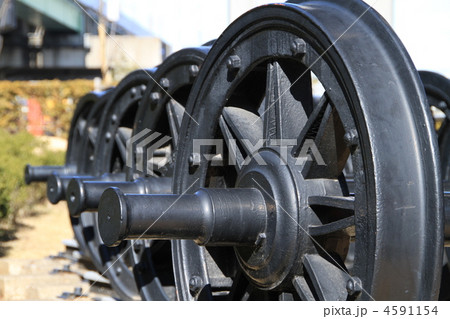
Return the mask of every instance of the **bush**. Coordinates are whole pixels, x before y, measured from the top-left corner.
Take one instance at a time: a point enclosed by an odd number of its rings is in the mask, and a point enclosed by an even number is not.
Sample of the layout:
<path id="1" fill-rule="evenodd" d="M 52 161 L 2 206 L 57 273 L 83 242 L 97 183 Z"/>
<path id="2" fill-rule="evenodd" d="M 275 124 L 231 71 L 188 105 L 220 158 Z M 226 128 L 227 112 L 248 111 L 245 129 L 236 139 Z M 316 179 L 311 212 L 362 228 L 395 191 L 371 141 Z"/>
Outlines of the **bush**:
<path id="1" fill-rule="evenodd" d="M 84 95 L 93 90 L 93 80 L 77 80 L 64 81 L 56 80 L 34 81 L 0 81 L 0 127 L 6 128 L 10 132 L 15 133 L 26 129 L 27 123 L 27 99 L 32 98 L 37 100 L 41 106 L 42 112 L 46 120 L 44 130 L 51 135 L 63 137 L 67 137 L 73 112 L 79 99 Z"/>
<path id="2" fill-rule="evenodd" d="M 0 219 L 13 221 L 19 212 L 24 212 L 34 204 L 43 200 L 46 196 L 46 185 L 43 183 L 27 186 L 24 181 L 24 168 L 27 163 L 34 165 L 60 165 L 64 163 L 64 152 L 58 151 L 51 151 L 45 143 L 25 132 L 20 132 L 16 134 L 12 134 L 4 129 L 0 129 L 0 143 L 1 147 L 0 154 Z"/>

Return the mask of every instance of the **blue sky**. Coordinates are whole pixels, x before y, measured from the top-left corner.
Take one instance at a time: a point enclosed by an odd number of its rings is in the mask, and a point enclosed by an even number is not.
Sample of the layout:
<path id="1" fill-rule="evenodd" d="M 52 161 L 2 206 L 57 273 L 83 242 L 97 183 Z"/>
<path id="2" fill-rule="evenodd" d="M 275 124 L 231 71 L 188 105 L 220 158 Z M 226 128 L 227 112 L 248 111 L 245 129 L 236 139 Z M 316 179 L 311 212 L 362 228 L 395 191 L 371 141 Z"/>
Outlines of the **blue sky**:
<path id="1" fill-rule="evenodd" d="M 114 0 L 120 2 L 120 9 L 122 13 L 141 25 L 150 32 L 166 41 L 175 51 L 185 47 L 196 46 L 218 37 L 230 22 L 246 11 L 255 6 L 271 2 L 266 0 L 126 0 Z M 425 69 L 438 72 L 450 77 L 450 10 L 450 0 L 393 0 L 392 5 L 392 19 L 387 17 L 406 47 L 418 69 Z M 389 0 L 366 0 L 367 3 L 372 4 L 383 13 Z M 93 4 L 98 4 L 99 0 L 81 0 Z"/>

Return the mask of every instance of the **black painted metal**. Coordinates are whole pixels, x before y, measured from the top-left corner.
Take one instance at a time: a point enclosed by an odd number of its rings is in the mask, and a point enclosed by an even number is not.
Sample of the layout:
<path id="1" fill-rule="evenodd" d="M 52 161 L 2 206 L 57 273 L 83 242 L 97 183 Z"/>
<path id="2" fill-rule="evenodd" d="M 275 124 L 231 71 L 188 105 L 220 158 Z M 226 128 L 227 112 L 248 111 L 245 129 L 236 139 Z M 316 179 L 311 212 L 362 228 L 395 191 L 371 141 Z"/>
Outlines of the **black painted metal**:
<path id="1" fill-rule="evenodd" d="M 65 175 L 73 174 L 77 173 L 77 165 L 79 157 L 79 153 L 78 151 L 83 142 L 85 131 L 86 118 L 93 107 L 98 100 L 104 93 L 92 92 L 82 97 L 78 103 L 74 113 L 69 131 L 68 148 L 66 155 L 66 162 L 64 166 L 38 166 L 26 165 L 25 170 L 25 181 L 28 185 L 33 182 L 45 182 L 51 174 L 56 173 L 56 174 Z"/>
<path id="2" fill-rule="evenodd" d="M 92 140 L 92 156 L 88 164 L 89 176 L 99 176 L 105 173 L 114 174 L 123 173 L 124 154 L 120 151 L 125 144 L 133 123 L 137 106 L 149 81 L 152 70 L 139 70 L 131 73 L 124 78 L 114 90 L 104 107 L 96 115 L 96 119 L 92 123 L 95 133 Z M 96 214 L 84 214 L 79 217 L 84 230 L 87 247 L 91 255 L 96 257 L 92 259 L 98 270 L 109 278 L 113 287 L 118 295 L 125 300 L 133 300 L 137 298 L 137 289 L 127 264 L 116 262 L 117 250 L 108 249 L 97 235 Z"/>
<path id="3" fill-rule="evenodd" d="M 33 182 L 45 182 L 52 174 L 65 175 L 76 173 L 76 166 L 73 165 L 69 166 L 32 166 L 27 164 L 25 168 L 25 181 L 27 185 Z"/>
<path id="4" fill-rule="evenodd" d="M 74 178 L 68 183 L 67 194 L 67 199 L 70 215 L 77 218 L 82 212 L 92 211 L 96 211 L 99 206 L 100 197 L 107 188 L 112 187 L 120 188 L 124 193 L 139 194 L 167 194 L 171 192 L 171 188 L 172 180 L 169 178 L 162 177 L 160 178 L 139 178 L 131 182 L 119 181 L 115 182 L 108 180 L 88 180 L 81 178 Z M 121 175 L 119 174 L 107 174 L 114 176 Z M 126 178 L 123 177 L 117 180 L 123 180 Z"/>
<path id="5" fill-rule="evenodd" d="M 266 299 L 281 298 L 280 292 L 304 299 L 326 299 L 428 300 L 437 298 L 441 264 L 443 232 L 442 195 L 436 143 L 426 100 L 419 78 L 405 50 L 393 32 L 377 14 L 360 1 L 301 1 L 299 5 L 280 5 L 257 8 L 242 16 L 226 30 L 213 46 L 194 85 L 187 106 L 187 111 L 193 119 L 185 117 L 181 130 L 174 179 L 174 193 L 192 193 L 202 187 L 232 187 L 244 177 L 246 187 L 257 188 L 271 196 L 271 186 L 290 184 L 295 189 L 279 202 L 291 219 L 291 228 L 281 230 L 289 233 L 290 240 L 282 245 L 273 245 L 265 265 L 259 265 L 260 256 L 257 249 L 238 252 L 235 258 L 228 248 L 205 248 L 185 240 L 172 242 L 177 289 L 180 299 L 223 298 L 216 291 L 227 292 L 230 299 Z M 244 159 L 252 149 L 264 159 L 281 157 L 288 165 L 259 165 L 254 158 L 247 167 L 237 165 L 233 170 L 214 167 L 202 157 L 199 165 L 192 165 L 194 138 L 215 138 L 219 130 L 225 138 L 231 136 L 238 140 L 245 137 L 249 140 L 285 138 L 297 140 L 297 147 L 313 138 L 327 165 L 306 164 L 300 167 L 289 163 L 301 150 L 284 158 L 280 149 L 266 143 L 256 149 L 246 148 L 244 143 L 238 147 Z M 318 79 L 326 91 L 319 104 L 311 105 L 308 67 Z M 349 194 L 340 175 L 348 157 L 356 173 L 354 195 Z M 289 171 L 290 179 L 279 181 L 280 176 L 265 168 L 270 166 Z M 324 268 L 337 269 L 353 276 L 332 276 L 334 272 L 320 272 Z M 246 114 L 248 124 L 244 126 L 236 122 L 237 114 Z M 347 251 L 354 240 L 354 261 L 346 260 Z M 328 229 L 340 231 L 322 236 L 309 237 L 307 231 L 325 234 Z M 347 294 L 340 291 L 361 282 L 363 290 L 347 289 Z M 355 216 L 351 228 L 342 218 Z M 269 222 L 267 227 L 274 227 L 276 232 L 278 224 Z M 281 257 L 275 253 L 280 250 L 284 252 Z"/>
<path id="6" fill-rule="evenodd" d="M 110 181 L 121 180 L 125 179 L 125 174 L 104 174 L 99 177 L 88 176 L 70 175 L 60 175 L 54 172 L 47 180 L 47 195 L 48 199 L 52 204 L 56 204 L 60 201 L 66 198 L 66 191 L 68 187 L 70 181 L 75 178 L 85 181 L 90 180 L 94 180 Z M 69 201 L 68 203 L 69 207 L 70 205 Z M 72 216 L 75 217 L 80 217 L 78 216 Z"/>
<path id="7" fill-rule="evenodd" d="M 450 80 L 439 74 L 427 71 L 418 71 L 426 92 L 429 104 L 431 107 L 434 118 L 434 122 L 437 132 L 440 150 L 441 165 L 443 185 L 444 195 L 444 211 L 445 221 L 444 236 L 445 242 L 444 259 L 446 262 L 443 267 L 442 277 L 439 298 L 439 300 L 450 300 L 450 287 L 449 283 L 450 277 L 450 263 L 448 259 L 450 255 L 450 165 Z"/>
<path id="8" fill-rule="evenodd" d="M 450 182 L 450 80 L 439 74 L 427 71 L 419 71 L 420 76 L 425 89 L 430 106 L 434 107 L 442 112 L 444 118 L 442 119 L 435 120 L 435 122 L 440 121 L 438 130 L 437 131 L 440 150 L 441 161 L 442 179 L 444 183 L 444 192 L 450 192 L 450 187 L 448 186 Z M 444 234 L 447 246 L 450 245 L 450 207 L 448 207 L 448 194 L 444 196 L 445 220 L 445 229 Z"/>
<path id="9" fill-rule="evenodd" d="M 111 246 L 118 246 L 123 240 L 140 239 L 191 239 L 200 245 L 212 244 L 217 245 L 254 245 L 258 238 L 264 231 L 267 220 L 267 212 L 265 200 L 261 192 L 255 189 L 202 189 L 191 195 L 142 195 L 124 194 L 119 188 L 110 188 L 102 196 L 99 208 L 99 220 L 100 232 L 105 244 Z"/>
<path id="10" fill-rule="evenodd" d="M 128 179 L 130 183 L 122 186 L 124 190 L 136 187 L 136 183 L 146 182 L 156 194 L 162 191 L 169 193 L 171 189 L 166 189 L 166 181 L 162 186 L 157 182 L 165 180 L 154 176 L 172 176 L 172 161 L 178 138 L 178 132 L 184 109 L 183 105 L 187 99 L 192 83 L 196 77 L 200 66 L 209 48 L 204 47 L 182 50 L 168 57 L 153 75 L 153 80 L 150 84 L 142 100 L 137 114 L 132 136 L 136 139 L 130 147 L 132 151 L 131 167 L 127 167 Z M 140 291 L 141 297 L 146 300 L 174 300 L 175 296 L 170 251 L 170 241 L 149 241 L 139 240 L 122 244 L 115 249 L 118 256 L 123 256 L 114 264 L 122 264 L 124 259 L 132 259 L 134 275 Z M 167 140 L 152 155 L 166 158 L 167 164 L 161 167 L 149 167 L 146 163 L 152 162 L 153 158 L 148 158 L 146 151 L 163 139 Z M 150 134 L 156 132 L 164 137 L 160 141 L 147 141 Z M 136 166 L 136 162 L 139 158 L 142 167 Z M 139 177 L 144 178 L 137 182 L 133 181 Z M 92 198 L 97 202 L 100 197 Z M 108 186 L 115 186 L 113 183 Z"/>

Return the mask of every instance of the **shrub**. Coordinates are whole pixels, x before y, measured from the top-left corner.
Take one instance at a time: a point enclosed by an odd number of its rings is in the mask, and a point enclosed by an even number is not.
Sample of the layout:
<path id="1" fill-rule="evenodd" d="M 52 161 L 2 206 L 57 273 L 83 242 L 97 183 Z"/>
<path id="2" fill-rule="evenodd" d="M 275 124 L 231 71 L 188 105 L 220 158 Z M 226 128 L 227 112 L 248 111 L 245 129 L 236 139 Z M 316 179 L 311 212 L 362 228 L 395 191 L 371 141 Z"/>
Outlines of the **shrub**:
<path id="1" fill-rule="evenodd" d="M 1 148 L 0 153 L 0 219 L 7 219 L 13 221 L 18 213 L 24 212 L 34 204 L 43 200 L 46 196 L 46 185 L 43 183 L 27 186 L 24 181 L 24 168 L 27 163 L 34 165 L 60 165 L 64 163 L 64 152 L 58 151 L 51 151 L 45 143 L 25 132 L 20 132 L 13 135 L 4 129 L 0 129 L 0 144 Z"/>
<path id="2" fill-rule="evenodd" d="M 46 119 L 44 130 L 51 135 L 63 137 L 67 137 L 73 112 L 79 99 L 84 95 L 93 90 L 93 80 L 77 80 L 64 81 L 56 80 L 34 81 L 0 81 L 0 127 L 6 128 L 10 132 L 18 132 L 26 129 L 27 123 L 26 110 L 27 100 L 32 97 L 39 102 L 43 114 Z"/>

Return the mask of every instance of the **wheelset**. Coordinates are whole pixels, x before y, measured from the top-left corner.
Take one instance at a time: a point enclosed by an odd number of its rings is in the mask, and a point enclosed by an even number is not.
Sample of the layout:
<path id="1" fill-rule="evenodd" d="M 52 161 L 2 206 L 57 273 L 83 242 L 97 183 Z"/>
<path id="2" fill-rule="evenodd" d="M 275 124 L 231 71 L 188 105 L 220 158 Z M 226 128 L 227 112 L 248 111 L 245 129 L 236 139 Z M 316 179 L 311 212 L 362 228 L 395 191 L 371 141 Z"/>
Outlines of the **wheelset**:
<path id="1" fill-rule="evenodd" d="M 442 192 L 436 142 L 425 94 L 418 75 L 404 48 L 389 26 L 368 6 L 358 1 L 298 1 L 298 4 L 269 5 L 252 10 L 233 23 L 213 45 L 191 90 L 181 128 L 173 180 L 174 195 L 140 195 L 124 194 L 117 190 L 107 190 L 102 197 L 99 210 L 100 231 L 105 243 L 112 244 L 139 236 L 145 239 L 172 239 L 172 254 L 177 295 L 180 300 L 431 300 L 437 298 L 442 261 L 443 233 Z M 355 173 L 352 180 L 343 171 L 350 161 Z"/>

